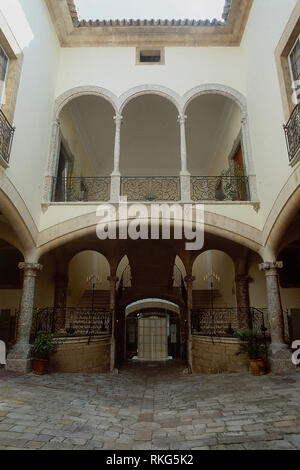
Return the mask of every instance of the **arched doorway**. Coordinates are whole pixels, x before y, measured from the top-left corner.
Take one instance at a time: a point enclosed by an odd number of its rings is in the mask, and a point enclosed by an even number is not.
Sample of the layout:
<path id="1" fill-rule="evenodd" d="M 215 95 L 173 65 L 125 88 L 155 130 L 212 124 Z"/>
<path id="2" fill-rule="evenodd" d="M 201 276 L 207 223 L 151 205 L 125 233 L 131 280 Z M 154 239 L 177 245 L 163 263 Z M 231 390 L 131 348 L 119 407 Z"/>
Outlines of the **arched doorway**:
<path id="1" fill-rule="evenodd" d="M 179 306 L 172 302 L 161 299 L 144 299 L 127 305 L 125 313 L 126 317 L 125 346 L 127 360 L 152 361 L 163 361 L 180 358 L 180 310 Z"/>

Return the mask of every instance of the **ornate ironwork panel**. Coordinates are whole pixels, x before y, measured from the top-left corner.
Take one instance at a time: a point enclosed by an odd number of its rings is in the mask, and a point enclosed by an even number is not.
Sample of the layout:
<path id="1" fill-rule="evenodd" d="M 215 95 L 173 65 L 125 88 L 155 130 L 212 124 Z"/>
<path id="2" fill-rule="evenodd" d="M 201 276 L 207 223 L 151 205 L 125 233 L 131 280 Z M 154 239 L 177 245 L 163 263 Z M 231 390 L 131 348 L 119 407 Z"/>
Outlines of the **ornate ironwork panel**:
<path id="1" fill-rule="evenodd" d="M 222 201 L 226 200 L 235 201 L 248 201 L 249 199 L 248 177 L 242 176 L 201 176 L 197 177 L 191 177 L 191 199 L 194 201 L 205 201 L 209 200 L 214 201 Z"/>
<path id="2" fill-rule="evenodd" d="M 31 336 L 34 338 L 40 330 L 45 333 L 53 333 L 57 336 L 63 337 L 94 336 L 110 333 L 111 331 L 111 312 L 105 309 L 96 308 L 92 310 L 84 307 L 69 307 L 63 308 L 59 307 L 57 308 L 53 308 L 35 309 L 34 312 Z M 55 329 L 56 321 L 57 316 L 65 318 L 65 324 L 63 328 Z"/>
<path id="3" fill-rule="evenodd" d="M 292 113 L 288 122 L 284 127 L 285 132 L 288 151 L 289 161 L 291 162 L 300 150 L 300 105 L 297 104 Z"/>
<path id="4" fill-rule="evenodd" d="M 11 125 L 7 119 L 2 111 L 1 109 L 0 112 L 0 155 L 8 165 L 9 161 L 11 149 L 15 128 L 11 126 Z"/>
<path id="5" fill-rule="evenodd" d="M 222 337 L 234 337 L 235 333 L 238 329 L 239 321 L 237 309 L 231 308 L 217 308 L 213 309 L 205 308 L 192 309 L 192 333 L 205 336 Z"/>
<path id="6" fill-rule="evenodd" d="M 181 197 L 180 182 L 180 177 L 121 177 L 121 196 L 127 196 L 129 201 L 180 201 Z"/>
<path id="7" fill-rule="evenodd" d="M 259 309 L 251 307 L 234 307 L 230 308 L 197 308 L 192 310 L 192 332 L 197 334 L 213 336 L 225 336 L 234 337 L 236 332 L 241 329 L 240 326 L 240 319 L 245 317 L 247 315 L 251 324 L 251 328 L 256 330 L 259 336 L 266 337 L 270 337 L 270 329 L 267 309 Z"/>
<path id="8" fill-rule="evenodd" d="M 69 177 L 67 178 L 53 178 L 52 193 L 52 202 L 90 202 L 109 201 L 110 197 L 110 177 Z"/>

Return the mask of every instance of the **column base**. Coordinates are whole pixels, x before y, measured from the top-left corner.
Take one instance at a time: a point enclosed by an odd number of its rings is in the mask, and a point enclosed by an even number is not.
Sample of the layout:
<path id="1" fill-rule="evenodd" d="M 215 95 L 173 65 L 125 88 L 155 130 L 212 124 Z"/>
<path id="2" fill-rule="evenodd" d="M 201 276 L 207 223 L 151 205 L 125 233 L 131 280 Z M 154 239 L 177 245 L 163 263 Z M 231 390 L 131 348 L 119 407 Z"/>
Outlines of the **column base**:
<path id="1" fill-rule="evenodd" d="M 21 343 L 17 343 L 10 352 L 7 357 L 7 370 L 16 372 L 27 373 L 31 371 L 32 367 L 31 348 L 31 344 Z"/>
<path id="2" fill-rule="evenodd" d="M 32 359 L 7 359 L 7 363 L 6 368 L 8 371 L 24 373 L 29 373 L 32 369 Z"/>
<path id="3" fill-rule="evenodd" d="M 296 370 L 296 366 L 292 363 L 292 353 L 290 349 L 285 345 L 271 345 L 269 352 L 269 361 L 271 372 L 276 373 L 280 373 L 292 370 Z"/>

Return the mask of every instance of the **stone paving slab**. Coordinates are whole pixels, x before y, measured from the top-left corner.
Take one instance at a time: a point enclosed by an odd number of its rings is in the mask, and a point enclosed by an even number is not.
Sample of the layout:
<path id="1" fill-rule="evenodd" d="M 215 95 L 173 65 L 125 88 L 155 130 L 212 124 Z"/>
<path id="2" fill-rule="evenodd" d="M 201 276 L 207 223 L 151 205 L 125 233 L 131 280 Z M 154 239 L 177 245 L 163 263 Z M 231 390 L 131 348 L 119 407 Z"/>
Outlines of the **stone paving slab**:
<path id="1" fill-rule="evenodd" d="M 42 376 L 0 373 L 0 450 L 45 450 L 102 450 L 258 450 L 263 449 L 300 450 L 300 369 L 285 374 L 256 377 L 246 374 L 190 375 L 183 374 L 184 365 L 172 362 L 168 366 L 129 364 L 117 374 L 53 374 Z"/>

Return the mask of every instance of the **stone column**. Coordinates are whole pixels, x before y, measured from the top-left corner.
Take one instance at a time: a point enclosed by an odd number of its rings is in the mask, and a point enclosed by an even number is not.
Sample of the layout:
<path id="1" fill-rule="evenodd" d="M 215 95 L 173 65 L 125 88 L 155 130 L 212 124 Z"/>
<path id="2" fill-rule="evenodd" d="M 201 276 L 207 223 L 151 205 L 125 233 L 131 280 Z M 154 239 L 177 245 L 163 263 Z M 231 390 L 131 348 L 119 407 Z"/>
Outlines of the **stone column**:
<path id="1" fill-rule="evenodd" d="M 187 116 L 185 115 L 178 115 L 178 122 L 180 125 L 180 141 L 181 163 L 180 181 L 181 185 L 181 200 L 184 202 L 190 202 L 191 197 L 190 192 L 190 175 L 187 169 L 187 153 L 186 138 L 185 123 Z"/>
<path id="2" fill-rule="evenodd" d="M 18 267 L 24 271 L 24 275 L 22 295 L 19 315 L 17 329 L 17 342 L 9 354 L 7 364 L 8 369 L 10 370 L 27 373 L 31 367 L 31 347 L 29 343 L 32 324 L 32 320 L 34 304 L 35 286 L 37 273 L 42 270 L 42 265 L 35 263 L 31 263 L 21 262 Z"/>
<path id="3" fill-rule="evenodd" d="M 54 306 L 55 310 L 54 329 L 55 332 L 61 329 L 65 329 L 66 310 L 67 302 L 68 286 L 69 280 L 67 275 L 57 275 L 55 278 L 55 283 Z"/>
<path id="4" fill-rule="evenodd" d="M 120 114 L 116 114 L 114 118 L 115 123 L 116 127 L 115 134 L 114 157 L 114 166 L 113 175 L 120 175 L 120 161 L 121 141 L 121 127 L 123 118 Z"/>
<path id="5" fill-rule="evenodd" d="M 249 283 L 251 279 L 248 275 L 244 274 L 238 274 L 235 278 L 237 307 L 241 310 L 238 311 L 238 321 L 240 329 L 247 329 L 251 328 L 252 323 L 251 318 L 250 306 L 249 293 Z"/>
<path id="6" fill-rule="evenodd" d="M 187 356 L 188 366 L 191 372 L 192 372 L 192 343 L 191 322 L 191 313 L 193 301 L 192 297 L 193 293 L 193 283 L 195 279 L 195 277 L 191 275 L 187 275 L 184 279 L 187 285 L 187 326 L 188 330 L 187 347 Z"/>
<path id="7" fill-rule="evenodd" d="M 120 114 L 116 114 L 114 118 L 116 128 L 115 131 L 115 135 L 114 158 L 114 167 L 113 172 L 111 176 L 111 193 L 110 198 L 111 202 L 119 202 L 120 194 L 120 180 L 121 182 L 120 173 L 120 163 L 121 141 L 121 127 L 123 118 Z"/>
<path id="8" fill-rule="evenodd" d="M 110 364 L 110 370 L 114 372 L 115 366 L 115 345 L 116 347 L 115 340 L 115 325 L 116 321 L 115 314 L 115 307 L 116 289 L 116 285 L 118 281 L 118 277 L 116 276 L 108 276 L 108 278 L 107 278 L 110 283 L 110 299 L 111 321 L 111 343 Z"/>
<path id="9" fill-rule="evenodd" d="M 264 271 L 266 276 L 266 282 L 268 305 L 268 317 L 270 326 L 271 342 L 269 353 L 270 364 L 272 372 L 280 372 L 294 367 L 291 360 L 291 353 L 284 341 L 284 328 L 283 313 L 281 301 L 279 282 L 279 275 L 278 270 L 283 267 L 283 262 L 265 262 L 259 265 L 259 270 Z"/>

